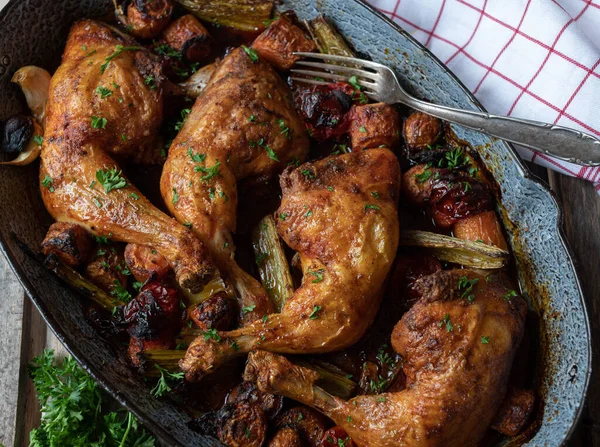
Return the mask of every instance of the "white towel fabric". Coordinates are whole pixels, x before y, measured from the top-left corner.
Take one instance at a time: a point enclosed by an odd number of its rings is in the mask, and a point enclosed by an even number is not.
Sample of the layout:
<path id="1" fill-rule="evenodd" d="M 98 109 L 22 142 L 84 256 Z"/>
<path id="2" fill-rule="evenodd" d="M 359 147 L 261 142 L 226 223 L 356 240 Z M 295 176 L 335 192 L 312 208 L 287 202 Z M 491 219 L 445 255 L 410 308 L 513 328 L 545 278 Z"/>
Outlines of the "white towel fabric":
<path id="1" fill-rule="evenodd" d="M 395 21 L 427 47 L 459 77 L 490 113 L 532 119 L 579 129 L 600 137 L 600 20 L 600 0 L 367 0 Z M 524 147 L 518 147 L 519 154 L 525 159 L 566 174 L 594 182 L 596 190 L 600 195 L 600 168 L 584 168 L 534 152 Z"/>

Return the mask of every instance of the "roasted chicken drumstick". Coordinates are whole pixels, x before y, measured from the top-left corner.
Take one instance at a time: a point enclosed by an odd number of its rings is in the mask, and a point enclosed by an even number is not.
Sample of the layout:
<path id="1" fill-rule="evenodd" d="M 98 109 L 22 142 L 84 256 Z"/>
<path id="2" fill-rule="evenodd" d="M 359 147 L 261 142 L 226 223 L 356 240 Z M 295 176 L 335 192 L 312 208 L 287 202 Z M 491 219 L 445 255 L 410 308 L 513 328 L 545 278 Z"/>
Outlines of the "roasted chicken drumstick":
<path id="1" fill-rule="evenodd" d="M 231 235 L 236 230 L 236 212 L 238 200 L 237 182 L 250 178 L 269 178 L 282 171 L 289 162 L 305 160 L 309 147 L 308 136 L 293 106 L 289 89 L 270 66 L 259 58 L 253 50 L 238 48 L 225 58 L 214 73 L 206 90 L 196 102 L 181 131 L 171 145 L 161 180 L 161 192 L 169 209 L 180 222 L 190 225 L 208 246 L 220 270 L 228 275 L 241 300 L 240 308 L 253 309 L 241 315 L 244 322 L 254 321 L 273 310 L 267 295 L 260 284 L 237 265 L 233 258 L 235 249 Z"/>
<path id="2" fill-rule="evenodd" d="M 181 285 L 193 291 L 200 291 L 207 280 L 214 275 L 210 254 L 201 241 L 187 228 L 158 210 L 128 181 L 111 155 L 121 160 L 134 159 L 142 151 L 154 143 L 162 118 L 162 90 L 159 66 L 151 56 L 128 37 L 107 26 L 91 20 L 85 20 L 75 23 L 70 33 L 61 65 L 52 78 L 46 112 L 46 119 L 40 176 L 42 197 L 49 212 L 56 220 L 79 224 L 95 235 L 109 237 L 116 241 L 133 242 L 153 247 L 165 257 L 173 268 Z"/>
<path id="3" fill-rule="evenodd" d="M 407 388 L 400 392 L 358 396 L 348 402 L 328 394 L 317 385 L 318 376 L 314 371 L 294 365 L 283 357 L 263 351 L 252 352 L 245 373 L 245 380 L 256 382 L 262 391 L 283 395 L 318 409 L 344 428 L 358 445 L 373 447 L 411 446 L 428 447 L 477 446 L 505 396 L 507 381 L 515 353 L 523 335 L 526 311 L 525 301 L 514 293 L 504 278 L 495 273 L 490 276 L 471 270 L 441 271 L 419 280 L 416 287 L 423 296 L 395 327 L 392 336 L 392 346 L 404 359 L 404 371 L 407 377 Z"/>
<path id="4" fill-rule="evenodd" d="M 268 315 L 240 329 L 197 338 L 190 346 L 185 357 L 180 364 L 188 380 L 193 381 L 212 371 L 230 358 L 256 349 L 287 353 L 319 353 L 342 349 L 353 344 L 361 337 L 372 322 L 378 309 L 385 280 L 396 253 L 399 236 L 399 227 L 397 207 L 400 177 L 397 158 L 390 150 L 382 148 L 330 157 L 285 170 L 281 178 L 283 195 L 280 207 L 276 214 L 278 232 L 289 246 L 299 253 L 304 275 L 302 285 L 286 303 L 281 313 Z"/>

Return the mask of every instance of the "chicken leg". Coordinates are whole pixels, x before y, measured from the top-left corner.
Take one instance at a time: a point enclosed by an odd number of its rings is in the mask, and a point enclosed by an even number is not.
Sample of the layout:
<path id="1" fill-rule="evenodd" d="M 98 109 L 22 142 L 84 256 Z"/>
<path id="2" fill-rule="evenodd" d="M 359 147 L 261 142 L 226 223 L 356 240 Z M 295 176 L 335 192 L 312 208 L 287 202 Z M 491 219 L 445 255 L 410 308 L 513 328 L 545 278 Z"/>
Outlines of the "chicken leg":
<path id="1" fill-rule="evenodd" d="M 238 48 L 225 58 L 215 71 L 204 93 L 196 102 L 181 131 L 171 145 L 161 180 L 162 195 L 171 212 L 180 222 L 189 224 L 208 246 L 220 270 L 227 274 L 241 300 L 240 307 L 254 310 L 241 314 L 243 322 L 253 321 L 272 311 L 272 306 L 264 289 L 255 279 L 240 268 L 233 259 L 235 249 L 231 236 L 236 228 L 236 212 L 238 199 L 237 182 L 250 178 L 269 178 L 282 171 L 289 161 L 303 161 L 308 154 L 309 144 L 306 131 L 293 106 L 289 90 L 272 68 L 248 49 Z"/>
<path id="2" fill-rule="evenodd" d="M 42 198 L 49 213 L 58 221 L 77 223 L 96 235 L 108 237 L 116 241 L 131 242 L 152 246 L 164 256 L 173 268 L 181 285 L 195 292 L 200 291 L 215 272 L 208 250 L 191 231 L 157 209 L 121 174 L 118 166 L 109 153 L 121 159 L 131 159 L 155 140 L 162 117 L 162 77 L 156 61 L 130 38 L 107 26 L 91 20 L 82 20 L 72 26 L 61 65 L 52 78 L 47 106 L 40 178 Z"/>
<path id="3" fill-rule="evenodd" d="M 467 270 L 440 271 L 419 280 L 416 286 L 423 296 L 404 316 L 394 329 L 392 336 L 392 346 L 404 359 L 404 370 L 407 376 L 407 388 L 400 392 L 359 396 L 347 401 L 328 394 L 318 386 L 318 375 L 314 371 L 294 365 L 283 357 L 263 351 L 252 352 L 244 376 L 245 380 L 255 382 L 262 391 L 282 395 L 318 409 L 345 429 L 357 445 L 373 447 L 409 446 L 414 447 L 458 447 L 478 445 L 503 399 L 513 359 L 523 334 L 527 307 L 523 299 L 515 294 L 503 277 Z"/>
<path id="4" fill-rule="evenodd" d="M 399 236 L 397 201 L 400 179 L 398 161 L 389 149 L 374 149 L 331 157 L 302 165 L 296 169 L 288 168 L 280 178 L 283 194 L 281 206 L 276 214 L 278 232 L 289 246 L 299 253 L 304 275 L 302 285 L 286 303 L 281 313 L 268 315 L 238 330 L 218 333 L 218 337 L 199 337 L 192 343 L 180 364 L 188 380 L 193 381 L 212 371 L 232 357 L 257 349 L 288 353 L 323 353 L 348 347 L 360 339 L 377 314 L 384 283 L 396 253 Z"/>

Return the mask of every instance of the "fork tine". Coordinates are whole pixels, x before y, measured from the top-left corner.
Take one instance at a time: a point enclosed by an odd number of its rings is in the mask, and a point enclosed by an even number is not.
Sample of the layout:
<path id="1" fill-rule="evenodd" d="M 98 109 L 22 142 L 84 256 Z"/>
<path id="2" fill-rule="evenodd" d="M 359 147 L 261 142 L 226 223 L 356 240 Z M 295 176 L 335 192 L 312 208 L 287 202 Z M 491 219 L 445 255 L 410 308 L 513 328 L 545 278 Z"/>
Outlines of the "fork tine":
<path id="1" fill-rule="evenodd" d="M 293 69 L 292 68 L 291 73 L 304 75 L 323 78 L 326 79 L 330 79 L 340 81 L 347 82 L 348 77 L 334 74 L 328 72 L 307 70 Z"/>
<path id="2" fill-rule="evenodd" d="M 321 59 L 325 61 L 333 61 L 346 63 L 366 67 L 376 70 L 386 66 L 377 63 L 361 59 L 334 55 L 319 53 L 295 52 L 293 54 L 301 57 Z"/>
<path id="3" fill-rule="evenodd" d="M 297 82 L 315 85 L 330 85 L 330 83 L 307 78 L 305 78 L 291 77 L 290 79 Z"/>
<path id="4" fill-rule="evenodd" d="M 377 73 L 367 71 L 349 67 L 344 66 L 321 63 L 315 62 L 301 61 L 297 61 L 296 65 L 306 66 L 315 68 L 319 68 L 333 72 L 342 73 L 348 75 L 346 79 L 352 75 L 368 78 L 372 81 L 377 75 Z"/>

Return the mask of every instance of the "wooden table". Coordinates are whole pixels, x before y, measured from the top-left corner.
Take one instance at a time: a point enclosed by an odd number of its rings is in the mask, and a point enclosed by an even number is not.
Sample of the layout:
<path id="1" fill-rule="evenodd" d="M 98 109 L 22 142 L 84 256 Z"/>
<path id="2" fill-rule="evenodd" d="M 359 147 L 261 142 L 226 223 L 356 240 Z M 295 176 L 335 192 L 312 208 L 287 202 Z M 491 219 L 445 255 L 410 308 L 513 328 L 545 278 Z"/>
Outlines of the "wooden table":
<path id="1" fill-rule="evenodd" d="M 0 363 L 0 443 L 6 446 L 28 446 L 28 433 L 39 424 L 40 415 L 32 384 L 27 375 L 27 365 L 32 358 L 42 353 L 44 348 L 54 349 L 60 355 L 64 355 L 65 350 L 47 328 L 36 309 L 25 296 L 18 282 L 1 255 L 0 258 Z M 591 183 L 571 178 L 533 166 L 536 174 L 549 182 L 563 205 L 565 216 L 565 229 L 570 246 L 574 253 L 592 324 L 592 339 L 600 340 L 600 281 L 598 277 L 600 270 L 600 198 L 594 190 Z M 600 446 L 600 373 L 592 376 L 584 413 L 575 435 L 569 445 L 574 447 Z M 594 345 L 594 370 L 600 371 L 600 345 Z"/>

